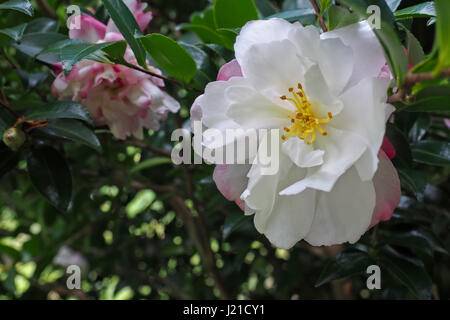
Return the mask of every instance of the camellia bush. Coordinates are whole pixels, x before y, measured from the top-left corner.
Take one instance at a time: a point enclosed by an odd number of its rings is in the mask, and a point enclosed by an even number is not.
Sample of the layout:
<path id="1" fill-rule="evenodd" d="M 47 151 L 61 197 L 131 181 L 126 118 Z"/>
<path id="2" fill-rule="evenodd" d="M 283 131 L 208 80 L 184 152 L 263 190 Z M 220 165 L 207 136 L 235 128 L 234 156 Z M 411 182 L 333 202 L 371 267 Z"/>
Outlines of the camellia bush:
<path id="1" fill-rule="evenodd" d="M 194 0 L 78 0 L 69 3 L 57 0 L 0 0 L 0 299 L 450 299 L 449 251 L 450 247 L 450 140 L 450 1 L 380 0 Z"/>

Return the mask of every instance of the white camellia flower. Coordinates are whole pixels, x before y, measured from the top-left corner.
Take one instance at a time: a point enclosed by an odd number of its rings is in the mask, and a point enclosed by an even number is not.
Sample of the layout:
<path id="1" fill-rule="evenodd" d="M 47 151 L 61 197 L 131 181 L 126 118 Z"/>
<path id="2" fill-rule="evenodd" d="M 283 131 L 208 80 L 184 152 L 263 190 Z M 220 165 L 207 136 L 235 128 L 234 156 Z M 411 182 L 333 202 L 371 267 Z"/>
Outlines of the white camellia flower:
<path id="1" fill-rule="evenodd" d="M 303 238 L 312 245 L 329 245 L 357 241 L 368 228 L 382 220 L 389 219 L 400 198 L 400 186 L 395 168 L 381 149 L 385 132 L 385 124 L 394 107 L 386 103 L 389 79 L 379 75 L 386 62 L 382 49 L 368 23 L 362 22 L 322 34 L 313 26 L 304 27 L 298 23 L 292 24 L 280 18 L 261 21 L 253 21 L 244 26 L 235 43 L 236 59 L 223 67 L 216 82 L 210 83 L 191 109 L 192 120 L 202 120 L 205 127 L 223 131 L 227 129 L 280 129 L 280 169 L 276 175 L 262 175 L 259 164 L 247 165 L 218 165 L 213 177 L 219 189 L 228 199 L 233 200 L 248 214 L 254 214 L 255 227 L 278 247 L 289 248 Z"/>

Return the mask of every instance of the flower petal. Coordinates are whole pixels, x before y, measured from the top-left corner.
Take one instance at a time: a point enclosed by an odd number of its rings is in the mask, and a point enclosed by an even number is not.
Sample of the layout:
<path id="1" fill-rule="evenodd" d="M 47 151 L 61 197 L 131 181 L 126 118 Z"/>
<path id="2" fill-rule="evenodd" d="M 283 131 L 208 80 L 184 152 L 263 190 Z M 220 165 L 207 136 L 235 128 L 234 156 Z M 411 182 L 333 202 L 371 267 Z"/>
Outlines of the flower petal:
<path id="1" fill-rule="evenodd" d="M 217 77 L 217 81 L 226 81 L 230 79 L 232 77 L 242 77 L 242 71 L 240 66 L 236 59 L 234 59 L 229 62 L 223 65 L 219 71 Z"/>
<path id="2" fill-rule="evenodd" d="M 77 29 L 73 24 L 69 31 L 69 35 L 70 39 L 82 39 L 87 41 L 91 43 L 95 43 L 99 41 L 104 39 L 106 34 L 106 26 L 102 23 L 91 16 L 87 14 L 82 14 L 80 18 L 80 29 Z M 74 24 L 77 19 L 73 19 L 71 22 Z"/>
<path id="3" fill-rule="evenodd" d="M 231 201 L 235 201 L 243 210 L 243 202 L 240 198 L 241 194 L 243 193 L 247 186 L 248 182 L 247 174 L 250 169 L 251 165 L 241 165 L 238 164 L 234 165 L 216 165 L 213 175 L 213 179 L 215 182 L 217 187 L 224 197 Z"/>
<path id="4" fill-rule="evenodd" d="M 399 204 L 401 196 L 401 187 L 399 177 L 397 171 L 383 150 L 380 150 L 379 155 L 379 162 L 378 169 L 373 178 L 373 182 L 376 195 L 376 205 L 374 210 L 370 227 L 374 226 L 381 221 L 386 221 L 390 219 L 394 210 Z"/>
<path id="5" fill-rule="evenodd" d="M 294 138 L 289 138 L 284 142 L 282 144 L 282 149 L 285 154 L 289 156 L 293 163 L 300 167 L 305 168 L 320 165 L 323 163 L 324 150 L 315 150 L 311 145 L 307 145 L 302 139 Z"/>
<path id="6" fill-rule="evenodd" d="M 393 145 L 387 136 L 384 136 L 383 141 L 381 148 L 388 157 L 389 159 L 393 159 L 395 156 L 396 155 L 396 151 Z"/>
<path id="7" fill-rule="evenodd" d="M 375 190 L 372 181 L 361 181 L 355 168 L 351 168 L 339 178 L 334 187 L 330 192 L 317 192 L 317 203 L 315 216 L 309 232 L 305 239 L 309 243 L 314 246 L 340 244 L 346 242 L 355 243 L 367 229 L 371 220 L 373 210 L 375 206 Z"/>
<path id="8" fill-rule="evenodd" d="M 363 21 L 361 22 L 320 34 L 322 39 L 340 38 L 344 44 L 349 46 L 352 48 L 353 52 L 354 65 L 352 75 L 347 86 L 350 87 L 357 83 L 362 79 L 368 77 L 377 77 L 380 73 L 380 71 L 386 62 L 382 48 L 371 27 L 367 21 Z"/>
<path id="9" fill-rule="evenodd" d="M 329 125 L 342 130 L 350 130 L 354 133 L 360 136 L 366 141 L 368 149 L 358 162 L 356 163 L 356 167 L 360 175 L 362 180 L 371 180 L 377 169 L 378 157 L 378 152 L 381 146 L 383 139 L 385 130 L 386 114 L 392 107 L 385 103 L 387 96 L 387 88 L 390 81 L 386 79 L 366 78 L 348 90 L 340 97 L 344 103 L 344 107 L 341 112 L 330 121 Z"/>
<path id="10" fill-rule="evenodd" d="M 319 135 L 314 143 L 316 149 L 325 151 L 323 162 L 321 166 L 308 169 L 308 173 L 305 178 L 280 191 L 280 195 L 292 195 L 301 193 L 307 188 L 311 188 L 328 192 L 332 190 L 335 183 L 341 175 L 343 175 L 361 156 L 366 149 L 366 144 L 360 137 L 350 132 L 340 130 L 330 127 L 327 128 L 328 135 L 324 137 Z"/>

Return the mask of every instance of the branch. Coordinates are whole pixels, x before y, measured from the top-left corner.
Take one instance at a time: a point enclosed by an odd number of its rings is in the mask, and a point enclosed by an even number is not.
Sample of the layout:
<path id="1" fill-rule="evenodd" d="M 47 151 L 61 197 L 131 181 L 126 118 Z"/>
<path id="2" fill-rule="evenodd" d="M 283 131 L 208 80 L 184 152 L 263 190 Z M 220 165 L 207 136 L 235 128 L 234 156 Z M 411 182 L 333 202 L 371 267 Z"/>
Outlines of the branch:
<path id="1" fill-rule="evenodd" d="M 450 68 L 443 70 L 439 75 L 435 76 L 433 72 L 421 73 L 410 73 L 406 75 L 405 79 L 401 88 L 395 94 L 391 95 L 388 99 L 388 103 L 392 103 L 405 101 L 408 93 L 412 87 L 418 83 L 432 80 L 438 78 L 445 78 L 450 77 Z"/>
<path id="2" fill-rule="evenodd" d="M 328 30 L 324 21 L 323 17 L 320 13 L 320 9 L 315 0 L 310 0 L 311 3 L 314 8 L 315 11 L 319 21 L 319 23 L 323 31 L 323 32 L 327 32 Z"/>

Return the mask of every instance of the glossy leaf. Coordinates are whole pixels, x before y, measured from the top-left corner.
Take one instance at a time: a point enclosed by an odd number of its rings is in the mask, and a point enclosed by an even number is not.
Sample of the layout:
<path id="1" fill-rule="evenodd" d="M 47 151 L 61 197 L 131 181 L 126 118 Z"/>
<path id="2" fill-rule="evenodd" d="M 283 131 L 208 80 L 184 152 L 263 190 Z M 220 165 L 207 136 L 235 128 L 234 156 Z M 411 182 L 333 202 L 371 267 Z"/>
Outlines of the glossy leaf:
<path id="1" fill-rule="evenodd" d="M 329 30 L 332 30 L 344 27 L 348 25 L 356 23 L 360 20 L 359 16 L 354 13 L 349 11 L 347 8 L 339 6 L 331 6 L 328 11 L 328 26 L 327 26 Z"/>
<path id="2" fill-rule="evenodd" d="M 217 28 L 238 28 L 242 27 L 249 21 L 258 19 L 258 12 L 254 2 L 254 0 L 214 0 L 214 15 L 215 21 Z"/>
<path id="3" fill-rule="evenodd" d="M 193 78 L 197 71 L 196 63 L 190 55 L 186 51 L 186 50 L 173 40 L 161 34 L 154 33 L 141 39 L 143 45 L 147 51 L 158 64 L 160 66 L 170 75 L 185 82 L 189 82 Z"/>
<path id="4" fill-rule="evenodd" d="M 146 54 L 144 49 L 140 41 L 135 37 L 141 34 L 140 28 L 133 15 L 128 8 L 125 3 L 121 0 L 103 0 L 104 5 L 108 12 L 111 18 L 114 22 L 121 33 L 133 51 L 137 61 L 142 67 L 147 68 L 146 61 Z"/>
<path id="5" fill-rule="evenodd" d="M 379 234 L 378 241 L 387 243 L 393 245 L 415 249 L 423 252 L 431 256 L 435 252 L 443 253 L 444 254 L 448 254 L 447 250 L 443 246 L 433 233 L 422 228 L 421 229 L 406 231 L 408 232 L 392 232 L 384 231 Z"/>
<path id="6" fill-rule="evenodd" d="M 0 4 L 0 11 L 3 10 L 12 10 L 20 12 L 30 16 L 32 16 L 34 11 L 32 6 L 29 0 L 10 0 Z"/>
<path id="7" fill-rule="evenodd" d="M 31 111 L 25 118 L 26 121 L 30 120 L 53 119 L 76 119 L 81 120 L 93 125 L 93 121 L 88 111 L 80 104 L 76 102 L 70 101 L 60 101 L 45 105 L 45 107 L 40 108 L 36 110 Z"/>
<path id="8" fill-rule="evenodd" d="M 290 22 L 295 22 L 299 21 L 302 23 L 306 23 L 313 24 L 316 19 L 316 17 L 314 9 L 308 8 L 302 8 L 298 9 L 295 9 L 278 13 L 268 17 L 265 19 L 278 18 L 284 19 Z"/>
<path id="9" fill-rule="evenodd" d="M 1 33 L 7 36 L 13 40 L 17 42 L 19 42 L 21 39 L 24 33 L 26 26 L 26 24 L 20 24 L 20 25 L 10 28 L 0 29 L 0 33 Z"/>
<path id="10" fill-rule="evenodd" d="M 434 17 L 436 16 L 436 12 L 433 1 L 428 1 L 423 3 L 422 3 L 409 7 L 399 10 L 394 13 L 394 15 L 398 20 L 410 18 L 426 17 L 431 18 L 429 17 Z"/>
<path id="11" fill-rule="evenodd" d="M 414 161 L 431 165 L 440 166 L 446 166 L 450 165 L 450 143 L 445 141 L 434 141 L 429 140 L 425 141 L 420 141 L 415 143 L 411 145 L 412 149 L 412 154 Z"/>
<path id="12" fill-rule="evenodd" d="M 393 161 L 397 166 L 404 167 L 410 167 L 412 162 L 412 157 L 411 152 L 408 141 L 403 133 L 395 126 L 389 123 L 388 122 L 386 129 L 386 134 L 389 139 L 393 144 L 396 151 L 396 154 Z"/>
<path id="13" fill-rule="evenodd" d="M 426 172 L 411 169 L 403 168 L 397 168 L 398 173 L 399 177 L 402 187 L 406 188 L 414 193 L 418 200 L 423 200 L 425 190 L 427 182 L 427 176 Z"/>
<path id="14" fill-rule="evenodd" d="M 246 222 L 250 220 L 250 217 L 243 214 L 243 212 L 235 211 L 227 215 L 223 227 L 222 239 L 225 240 L 230 236 L 230 234 L 237 230 L 240 227 Z"/>
<path id="15" fill-rule="evenodd" d="M 87 146 L 101 153 L 102 149 L 100 142 L 95 134 L 91 129 L 87 127 L 82 123 L 77 120 L 69 119 L 55 119 L 57 120 L 52 120 L 48 126 L 43 128 L 39 129 L 39 132 L 51 136 L 70 140 Z"/>
<path id="16" fill-rule="evenodd" d="M 266 17 L 277 13 L 275 9 L 269 0 L 255 0 L 255 4 L 258 10 L 263 17 Z"/>
<path id="17" fill-rule="evenodd" d="M 67 211 L 71 203 L 72 191 L 72 175 L 64 157 L 57 151 L 50 147 L 43 147 L 41 148 L 35 148 L 30 151 L 27 158 L 27 166 L 31 180 L 36 189 L 57 208 L 62 211 Z"/>
<path id="18" fill-rule="evenodd" d="M 436 28 L 436 41 L 439 48 L 439 53 L 438 64 L 434 71 L 436 75 L 445 68 L 450 67 L 450 42 L 448 41 L 450 32 L 450 1 L 446 0 L 435 0 L 436 9 L 437 13 Z"/>
<path id="19" fill-rule="evenodd" d="M 367 267 L 373 264 L 370 257 L 366 252 L 354 250 L 348 250 L 350 251 L 345 251 L 336 256 L 336 258 L 328 263 L 324 268 L 319 278 L 316 282 L 315 286 L 318 287 L 331 281 L 337 279 L 349 277 L 357 275 L 362 275 L 366 273 Z"/>
<path id="20" fill-rule="evenodd" d="M 20 43 L 13 43 L 12 46 L 23 53 L 31 57 L 36 58 L 41 61 L 52 64 L 57 62 L 60 60 L 58 56 L 54 54 L 48 54 L 38 55 L 42 50 L 48 46 L 57 42 L 67 39 L 67 36 L 62 34 L 52 32 L 44 33 L 28 33 L 23 36 Z"/>

